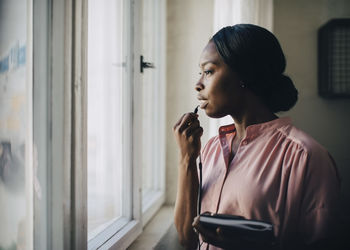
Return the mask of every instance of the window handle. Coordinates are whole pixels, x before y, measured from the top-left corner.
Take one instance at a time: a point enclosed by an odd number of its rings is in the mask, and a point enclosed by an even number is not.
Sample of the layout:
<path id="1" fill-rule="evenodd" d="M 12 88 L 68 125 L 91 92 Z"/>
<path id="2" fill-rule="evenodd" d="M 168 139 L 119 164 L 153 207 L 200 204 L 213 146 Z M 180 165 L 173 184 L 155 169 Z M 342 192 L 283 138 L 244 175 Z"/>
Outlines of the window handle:
<path id="1" fill-rule="evenodd" d="M 143 57 L 141 54 L 140 59 L 140 72 L 143 73 L 144 69 L 147 68 L 155 68 L 154 64 L 149 62 L 145 62 L 143 61 Z"/>

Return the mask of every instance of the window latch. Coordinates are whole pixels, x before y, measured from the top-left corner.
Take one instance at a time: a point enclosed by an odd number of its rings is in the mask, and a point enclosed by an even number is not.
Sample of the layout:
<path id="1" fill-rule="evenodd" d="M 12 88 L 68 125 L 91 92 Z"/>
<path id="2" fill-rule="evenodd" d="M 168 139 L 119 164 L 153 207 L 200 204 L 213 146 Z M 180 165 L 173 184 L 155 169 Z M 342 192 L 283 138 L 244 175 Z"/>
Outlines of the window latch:
<path id="1" fill-rule="evenodd" d="M 141 54 L 140 59 L 140 71 L 142 74 L 145 68 L 155 68 L 154 64 L 150 62 L 144 62 L 143 57 Z"/>

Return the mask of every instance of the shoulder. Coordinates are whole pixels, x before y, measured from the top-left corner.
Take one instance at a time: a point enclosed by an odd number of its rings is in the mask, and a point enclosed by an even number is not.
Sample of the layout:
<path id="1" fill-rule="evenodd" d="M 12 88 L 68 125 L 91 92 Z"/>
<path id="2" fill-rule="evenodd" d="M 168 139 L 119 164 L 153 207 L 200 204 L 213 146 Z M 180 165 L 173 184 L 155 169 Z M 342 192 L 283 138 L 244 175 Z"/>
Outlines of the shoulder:
<path id="1" fill-rule="evenodd" d="M 326 176 L 330 174 L 334 176 L 339 180 L 339 176 L 334 159 L 332 157 L 325 147 L 323 146 L 307 133 L 293 125 L 289 124 L 279 129 L 281 133 L 283 133 L 289 143 L 290 147 L 297 147 L 300 151 L 304 157 L 304 165 L 308 174 L 312 174 L 317 173 L 316 176 L 324 175 Z"/>
<path id="2" fill-rule="evenodd" d="M 292 145 L 296 145 L 310 157 L 323 155 L 328 157 L 330 156 L 328 152 L 324 146 L 323 146 L 312 137 L 308 134 L 302 130 L 294 126 L 295 125 L 288 124 L 278 129 L 285 137 L 287 141 L 289 141 Z"/>

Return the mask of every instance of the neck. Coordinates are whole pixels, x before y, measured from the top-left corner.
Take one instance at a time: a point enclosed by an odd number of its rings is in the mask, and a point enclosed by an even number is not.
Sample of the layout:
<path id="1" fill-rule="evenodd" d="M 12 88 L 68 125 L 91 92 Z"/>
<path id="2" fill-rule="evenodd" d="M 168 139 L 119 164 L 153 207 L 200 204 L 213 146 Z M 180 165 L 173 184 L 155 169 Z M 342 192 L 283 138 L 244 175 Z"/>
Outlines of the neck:
<path id="1" fill-rule="evenodd" d="M 270 111 L 265 105 L 258 105 L 251 109 L 246 112 L 239 117 L 231 115 L 231 116 L 235 122 L 236 132 L 236 139 L 240 141 L 246 136 L 246 128 L 251 125 L 256 124 L 267 122 L 275 119 L 278 118 L 275 114 Z"/>

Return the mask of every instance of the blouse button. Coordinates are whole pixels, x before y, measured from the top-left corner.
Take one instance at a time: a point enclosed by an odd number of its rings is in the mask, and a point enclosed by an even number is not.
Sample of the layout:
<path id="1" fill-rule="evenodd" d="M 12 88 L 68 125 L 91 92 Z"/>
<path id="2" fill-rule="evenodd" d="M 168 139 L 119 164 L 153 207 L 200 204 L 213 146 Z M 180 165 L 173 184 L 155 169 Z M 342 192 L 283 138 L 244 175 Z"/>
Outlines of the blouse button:
<path id="1" fill-rule="evenodd" d="M 243 145 L 247 145 L 247 141 L 243 141 L 242 143 Z"/>

